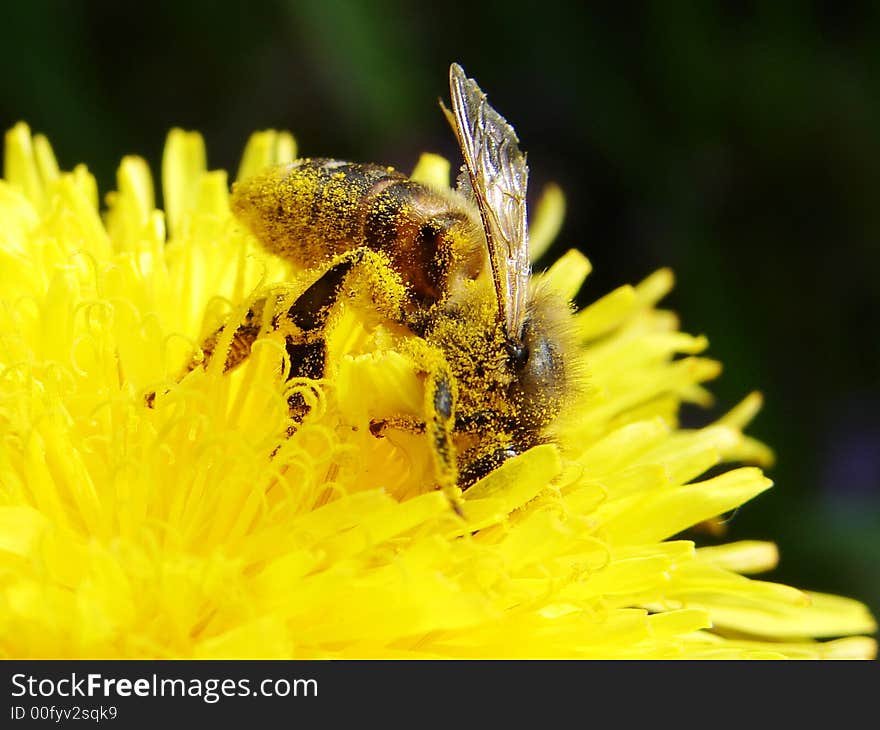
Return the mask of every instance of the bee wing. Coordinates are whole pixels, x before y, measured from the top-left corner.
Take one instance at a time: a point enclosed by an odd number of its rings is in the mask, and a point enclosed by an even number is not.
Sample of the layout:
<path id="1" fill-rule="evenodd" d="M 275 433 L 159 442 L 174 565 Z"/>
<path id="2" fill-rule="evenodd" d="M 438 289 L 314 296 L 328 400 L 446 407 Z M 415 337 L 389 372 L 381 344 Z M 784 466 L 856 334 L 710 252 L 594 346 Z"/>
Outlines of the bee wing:
<path id="1" fill-rule="evenodd" d="M 444 107 L 444 111 L 457 136 L 464 157 L 467 174 L 459 179 L 459 189 L 474 198 L 480 211 L 487 239 L 489 256 L 501 317 L 511 338 L 519 340 L 522 332 L 530 273 L 526 201 L 528 170 L 525 156 L 518 147 L 518 139 L 512 127 L 488 102 L 486 96 L 473 79 L 468 79 L 460 65 L 451 64 L 450 71 L 451 112 Z"/>

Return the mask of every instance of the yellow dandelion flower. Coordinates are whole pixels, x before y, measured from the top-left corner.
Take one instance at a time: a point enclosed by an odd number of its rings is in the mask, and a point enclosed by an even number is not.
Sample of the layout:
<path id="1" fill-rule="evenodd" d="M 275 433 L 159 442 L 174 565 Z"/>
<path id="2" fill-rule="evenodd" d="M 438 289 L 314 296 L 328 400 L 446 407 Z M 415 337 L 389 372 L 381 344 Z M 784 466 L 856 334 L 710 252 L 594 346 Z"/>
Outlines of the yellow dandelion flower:
<path id="1" fill-rule="evenodd" d="M 754 393 L 721 420 L 697 431 L 679 428 L 676 415 L 682 402 L 707 403 L 704 382 L 718 374 L 719 364 L 701 355 L 708 342 L 679 331 L 675 315 L 656 306 L 674 283 L 668 270 L 611 293 L 573 315 L 589 389 L 554 440 L 512 459 L 464 492 L 462 519 L 432 485 L 431 451 L 423 434 L 399 431 L 377 440 L 365 426 L 374 412 L 419 413 L 425 391 L 412 360 L 382 322 L 352 299 L 330 332 L 326 378 L 283 383 L 278 344 L 262 338 L 242 366 L 225 374 L 217 361 L 179 377 L 207 331 L 244 314 L 258 292 L 302 292 L 310 276 L 262 250 L 230 213 L 226 172 L 208 170 L 202 137 L 176 130 L 168 138 L 162 168 L 163 211 L 156 208 L 154 183 L 143 159 L 125 157 L 102 214 L 94 179 L 83 166 L 61 173 L 47 140 L 20 124 L 7 133 L 0 206 L 0 652 L 4 657 L 513 657 L 668 658 L 872 657 L 874 620 L 858 602 L 745 577 L 773 567 L 777 552 L 770 543 L 748 542 L 701 548 L 677 534 L 738 507 L 771 485 L 757 466 L 731 468 L 711 478 L 701 476 L 721 463 L 767 464 L 771 452 L 742 432 L 761 404 Z M 296 156 L 292 137 L 267 131 L 251 137 L 237 177 Z M 572 297 L 591 269 L 583 255 L 572 251 L 538 278 Z M 553 237 L 562 210 L 559 192 L 549 193 L 532 234 L 538 248 Z M 448 185 L 448 162 L 426 156 L 414 174 L 428 183 Z M 293 386 L 312 409 L 290 438 L 287 400 Z"/>

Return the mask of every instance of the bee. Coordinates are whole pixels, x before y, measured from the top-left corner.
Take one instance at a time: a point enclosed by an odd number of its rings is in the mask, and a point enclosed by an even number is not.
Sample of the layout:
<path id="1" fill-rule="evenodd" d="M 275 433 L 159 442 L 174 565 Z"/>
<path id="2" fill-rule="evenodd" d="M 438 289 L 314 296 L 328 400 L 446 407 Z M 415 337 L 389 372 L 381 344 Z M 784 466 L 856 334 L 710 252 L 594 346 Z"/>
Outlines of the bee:
<path id="1" fill-rule="evenodd" d="M 442 192 L 414 181 L 390 167 L 325 159 L 301 159 L 265 170 L 233 186 L 231 210 L 267 251 L 319 274 L 293 303 L 258 299 L 235 329 L 223 369 L 230 370 L 249 356 L 253 343 L 265 331 L 266 307 L 272 307 L 270 329 L 282 334 L 289 363 L 285 378 L 321 379 L 327 367 L 326 330 L 334 310 L 351 292 L 350 281 L 372 280 L 379 293 L 370 300 L 381 318 L 404 330 L 426 387 L 423 418 L 391 414 L 368 424 L 373 437 L 382 438 L 390 428 L 425 434 L 431 448 L 437 483 L 458 506 L 459 494 L 506 461 L 551 438 L 552 427 L 571 398 L 578 379 L 570 354 L 574 348 L 569 304 L 561 296 L 532 282 L 527 223 L 528 168 L 513 127 L 492 107 L 478 85 L 455 63 L 449 71 L 451 110 L 440 104 L 455 134 L 464 159 L 456 189 Z M 298 393 L 287 399 L 293 427 L 309 415 L 309 406 Z M 219 342 L 223 327 L 204 341 L 202 364 L 207 364 Z"/>

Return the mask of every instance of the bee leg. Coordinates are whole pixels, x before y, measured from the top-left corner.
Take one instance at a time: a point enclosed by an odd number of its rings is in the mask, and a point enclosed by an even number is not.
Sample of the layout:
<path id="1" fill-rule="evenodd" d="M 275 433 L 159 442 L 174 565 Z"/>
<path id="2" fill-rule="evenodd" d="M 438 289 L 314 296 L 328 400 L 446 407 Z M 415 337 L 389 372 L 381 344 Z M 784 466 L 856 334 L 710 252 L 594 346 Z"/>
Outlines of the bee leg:
<path id="1" fill-rule="evenodd" d="M 324 375 L 326 364 L 326 343 L 323 335 L 331 308 L 338 298 L 345 279 L 355 262 L 347 257 L 331 267 L 315 282 L 304 291 L 283 315 L 276 318 L 278 327 L 286 328 L 293 324 L 293 332 L 285 334 L 285 348 L 288 356 L 289 368 L 286 378 L 288 382 L 296 378 L 321 379 Z M 311 409 L 301 392 L 292 392 L 287 399 L 291 420 L 300 424 Z"/>
<path id="2" fill-rule="evenodd" d="M 369 429 L 372 435 L 377 438 L 384 438 L 384 432 L 388 429 L 392 429 L 404 431 L 415 434 L 423 434 L 426 430 L 426 425 L 424 421 L 418 421 L 406 416 L 394 416 L 382 419 L 371 419 Z"/>
<path id="3" fill-rule="evenodd" d="M 226 356 L 223 371 L 225 373 L 233 369 L 246 359 L 250 354 L 254 343 L 262 331 L 262 317 L 266 302 L 266 297 L 255 300 L 249 308 L 243 320 L 238 326 L 233 334 Z M 207 369 L 225 330 L 228 325 L 224 325 L 206 338 L 200 348 L 201 352 L 199 356 L 193 358 L 186 371 L 190 371 L 201 365 Z"/>
<path id="4" fill-rule="evenodd" d="M 246 359 L 250 354 L 253 344 L 260 334 L 262 327 L 262 317 L 266 301 L 265 297 L 254 301 L 248 310 L 243 320 L 236 329 L 231 340 L 224 365 L 224 372 L 228 372 Z M 200 366 L 207 368 L 228 325 L 224 325 L 205 338 L 198 351 L 191 359 L 181 375 L 177 378 L 178 382 L 187 374 Z M 150 391 L 143 397 L 148 408 L 153 408 L 155 403 L 156 391 Z"/>
<path id="5" fill-rule="evenodd" d="M 284 314 L 274 316 L 270 325 L 276 329 L 293 329 L 297 334 L 285 334 L 285 346 L 289 362 L 286 382 L 296 378 L 320 379 L 324 375 L 326 354 L 323 332 L 332 306 L 337 300 L 345 279 L 353 267 L 361 262 L 364 255 L 363 250 L 355 249 L 342 257 L 300 295 Z M 264 297 L 255 301 L 233 334 L 224 365 L 224 373 L 229 371 L 249 357 L 254 343 L 264 329 L 263 316 L 267 299 Z M 200 356 L 193 358 L 186 373 L 201 365 L 208 366 L 223 335 L 225 327 L 221 327 L 202 342 Z M 294 392 L 287 398 L 291 419 L 300 424 L 310 409 L 302 393 Z"/>
<path id="6" fill-rule="evenodd" d="M 429 416 L 428 422 L 419 421 L 407 416 L 396 416 L 370 421 L 370 433 L 377 438 L 383 438 L 385 430 L 391 428 L 418 434 L 428 433 L 434 459 L 435 473 L 438 478 L 439 486 L 448 497 L 453 509 L 459 516 L 463 516 L 460 492 L 457 487 L 459 479 L 452 436 L 455 420 L 453 416 L 456 397 L 453 381 L 445 367 L 435 366 L 428 374 L 425 409 Z"/>
<path id="7" fill-rule="evenodd" d="M 285 313 L 276 316 L 272 322 L 275 327 L 287 332 L 285 336 L 285 345 L 289 362 L 287 381 L 297 378 L 319 379 L 324 376 L 326 364 L 326 343 L 324 334 L 332 309 L 342 294 L 347 277 L 355 267 L 363 265 L 375 269 L 382 265 L 375 260 L 375 255 L 361 247 L 344 253 L 312 284 L 301 294 Z M 287 398 L 292 419 L 298 424 L 311 409 L 301 393 L 294 392 Z M 390 302 L 392 311 L 386 314 L 398 316 L 399 312 L 394 308 L 395 302 Z"/>
<path id="8" fill-rule="evenodd" d="M 425 410 L 429 417 L 426 426 L 434 458 L 434 464 L 440 487 L 448 498 L 454 511 L 463 518 L 461 493 L 458 487 L 459 476 L 456 461 L 456 453 L 452 438 L 454 423 L 454 407 L 457 394 L 454 382 L 445 366 L 437 366 L 429 373 L 426 394 Z"/>

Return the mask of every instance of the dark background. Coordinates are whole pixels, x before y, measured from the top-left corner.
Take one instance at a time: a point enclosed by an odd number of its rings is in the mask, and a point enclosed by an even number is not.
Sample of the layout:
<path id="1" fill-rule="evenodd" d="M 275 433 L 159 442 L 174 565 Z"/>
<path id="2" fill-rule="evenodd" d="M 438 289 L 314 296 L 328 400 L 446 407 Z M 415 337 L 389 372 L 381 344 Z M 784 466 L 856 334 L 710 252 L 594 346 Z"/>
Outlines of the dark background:
<path id="1" fill-rule="evenodd" d="M 797 3 L 649 3 L 611 10 L 576 2 L 487 0 L 436 5 L 389 0 L 226 3 L 200 2 L 5 2 L 2 11 L 0 122 L 5 129 L 20 119 L 49 136 L 64 168 L 85 160 L 107 192 L 122 154 L 142 153 L 156 171 L 167 128 L 177 124 L 204 132 L 212 166 L 236 169 L 243 143 L 254 128 L 291 128 L 303 154 L 388 163 L 410 170 L 421 150 L 438 151 L 457 161 L 453 138 L 438 108 L 450 61 L 459 60 L 516 128 L 531 161 L 533 191 L 551 179 L 563 184 L 570 206 L 558 250 L 578 245 L 595 265 L 584 296 L 590 300 L 667 264 L 675 270 L 679 284 L 666 304 L 680 312 L 687 332 L 706 333 L 726 372 L 712 386 L 721 413 L 754 388 L 764 391 L 767 405 L 750 431 L 775 447 L 779 463 L 769 471 L 777 486 L 736 513 L 727 537 L 773 539 L 781 546 L 782 562 L 770 577 L 804 587 L 858 596 L 880 615 L 880 305 L 880 11 L 873 4 Z"/>

